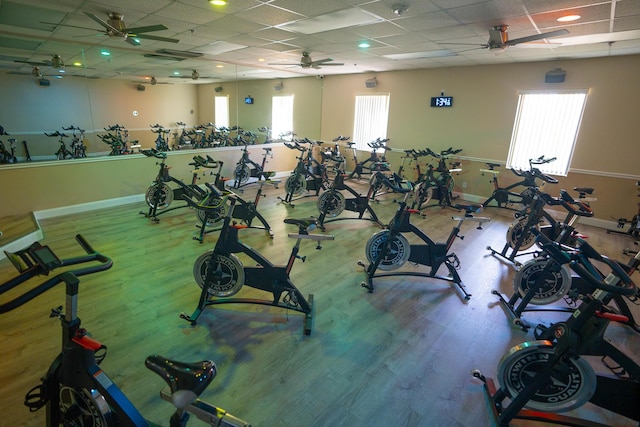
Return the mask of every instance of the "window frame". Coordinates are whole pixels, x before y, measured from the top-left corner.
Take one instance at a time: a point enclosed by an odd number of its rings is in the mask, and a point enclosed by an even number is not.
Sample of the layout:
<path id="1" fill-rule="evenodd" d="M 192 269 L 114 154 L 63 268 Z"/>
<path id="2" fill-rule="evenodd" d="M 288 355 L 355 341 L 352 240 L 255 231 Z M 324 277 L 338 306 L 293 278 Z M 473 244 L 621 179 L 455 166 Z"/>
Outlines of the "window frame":
<path id="1" fill-rule="evenodd" d="M 291 132 L 291 137 L 293 140 L 294 131 L 293 127 L 294 113 L 294 109 L 295 99 L 293 94 L 289 95 L 272 95 L 271 132 L 272 138 L 279 140 L 283 140 L 280 135 L 287 132 Z M 276 100 L 280 99 L 291 99 L 289 110 L 290 108 L 290 117 L 286 121 L 291 124 L 288 129 L 284 129 L 285 125 L 283 129 L 279 129 L 280 125 L 276 123 L 276 119 L 275 115 L 280 112 L 276 112 Z"/>
<path id="2" fill-rule="evenodd" d="M 230 125 L 229 96 L 227 95 L 220 96 L 216 95 L 214 98 L 214 122 L 217 128 L 224 127 L 228 128 Z M 218 100 L 225 99 L 226 109 L 226 123 L 220 123 L 224 122 L 222 115 L 219 115 L 220 111 L 220 105 L 218 105 Z"/>
<path id="3" fill-rule="evenodd" d="M 555 161 L 536 166 L 541 172 L 552 175 L 567 176 L 576 146 L 589 94 L 589 89 L 569 89 L 565 90 L 524 90 L 518 92 L 518 102 L 506 164 L 506 168 L 529 169 L 529 159 L 544 156 L 548 158 L 557 157 Z M 582 95 L 582 105 L 578 105 L 579 99 L 565 99 L 565 104 L 574 103 L 575 110 L 559 111 L 560 105 L 545 103 L 542 98 L 537 99 L 531 98 L 527 100 L 527 95 L 557 96 L 568 95 Z M 522 117 L 525 113 L 537 113 L 539 117 Z M 551 127 L 553 123 L 565 125 L 570 124 L 570 126 L 559 126 Z M 541 140 L 547 141 L 543 144 L 539 144 Z M 531 109 L 537 107 L 537 112 Z M 559 143 L 560 138 L 563 142 Z"/>
<path id="4" fill-rule="evenodd" d="M 371 149 L 367 144 L 378 138 L 387 138 L 388 123 L 390 106 L 390 92 L 382 93 L 378 92 L 373 94 L 369 93 L 356 94 L 354 100 L 354 120 L 352 141 L 355 142 L 355 148 L 359 150 L 370 151 Z M 372 112 L 362 111 L 366 117 L 359 117 L 359 100 L 369 97 L 385 98 L 384 113 L 384 117 L 371 117 Z M 381 128 L 385 131 L 380 132 Z"/>

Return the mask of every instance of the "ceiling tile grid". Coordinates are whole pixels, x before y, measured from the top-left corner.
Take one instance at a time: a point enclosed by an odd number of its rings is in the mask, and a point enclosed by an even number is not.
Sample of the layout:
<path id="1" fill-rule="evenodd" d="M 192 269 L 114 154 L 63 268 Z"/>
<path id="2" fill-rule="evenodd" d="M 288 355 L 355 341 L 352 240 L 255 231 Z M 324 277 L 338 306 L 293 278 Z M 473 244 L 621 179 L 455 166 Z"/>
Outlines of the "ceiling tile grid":
<path id="1" fill-rule="evenodd" d="M 167 79 L 174 69 L 198 69 L 201 76 L 221 75 L 215 64 L 226 63 L 225 75 L 232 68 L 242 69 L 246 78 L 283 78 L 297 75 L 334 74 L 452 66 L 463 66 L 640 54 L 640 1 L 634 0 L 267 0 L 234 0 L 222 7 L 214 7 L 205 0 L 55 0 L 2 0 L 0 4 L 0 72 L 19 72 L 29 76 L 33 66 L 39 66 L 51 75 L 60 71 L 51 68 L 51 56 L 59 54 L 65 63 L 80 62 L 81 68 L 68 68 L 66 73 L 94 77 L 132 79 L 144 75 Z M 489 45 L 489 35 L 495 25 L 506 28 L 504 37 L 516 44 Z M 305 51 L 312 61 L 329 58 L 345 66 L 326 66 L 327 61 L 306 68 L 300 59 Z M 120 29 L 114 33 L 107 25 L 110 13 L 121 14 Z M 162 25 L 167 28 L 135 34 L 129 28 Z M 566 28 L 569 34 L 545 39 L 542 33 Z M 578 21 L 562 23 L 556 19 L 567 14 L 580 14 Z M 201 57 L 183 60 L 179 53 L 199 52 Z M 516 43 L 520 37 L 538 38 L 532 43 Z M 167 49 L 178 53 L 170 55 L 159 51 Z M 101 54 L 106 50 L 111 54 L 107 59 Z M 297 66 L 278 64 L 300 62 Z"/>

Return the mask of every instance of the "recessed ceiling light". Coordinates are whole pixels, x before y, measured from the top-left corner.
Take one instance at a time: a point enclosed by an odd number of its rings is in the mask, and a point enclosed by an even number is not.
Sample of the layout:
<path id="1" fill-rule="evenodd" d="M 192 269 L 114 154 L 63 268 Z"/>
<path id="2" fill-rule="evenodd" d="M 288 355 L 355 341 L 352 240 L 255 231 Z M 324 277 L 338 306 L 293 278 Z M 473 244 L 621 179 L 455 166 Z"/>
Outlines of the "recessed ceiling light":
<path id="1" fill-rule="evenodd" d="M 581 16 L 579 15 L 568 15 L 557 18 L 558 23 L 559 22 L 570 22 L 575 21 L 581 18 Z"/>
<path id="2" fill-rule="evenodd" d="M 222 68 L 225 66 L 223 65 L 220 64 L 216 65 L 216 68 Z"/>
<path id="3" fill-rule="evenodd" d="M 174 70 L 173 75 L 179 75 L 182 74 L 178 71 L 175 71 Z"/>
<path id="4" fill-rule="evenodd" d="M 74 62 L 73 65 L 78 67 L 82 66 L 82 63 L 80 62 Z"/>
<path id="5" fill-rule="evenodd" d="M 110 56 L 110 52 L 105 50 L 102 50 L 100 53 L 101 55 L 106 56 Z"/>
<path id="6" fill-rule="evenodd" d="M 362 42 L 358 44 L 358 47 L 362 48 L 366 48 L 370 47 L 370 44 L 367 42 Z"/>
<path id="7" fill-rule="evenodd" d="M 258 58 L 259 63 L 260 62 L 264 62 L 266 60 L 263 58 Z"/>
<path id="8" fill-rule="evenodd" d="M 224 0 L 209 0 L 209 3 L 216 6 L 223 6 L 227 4 L 228 3 Z"/>

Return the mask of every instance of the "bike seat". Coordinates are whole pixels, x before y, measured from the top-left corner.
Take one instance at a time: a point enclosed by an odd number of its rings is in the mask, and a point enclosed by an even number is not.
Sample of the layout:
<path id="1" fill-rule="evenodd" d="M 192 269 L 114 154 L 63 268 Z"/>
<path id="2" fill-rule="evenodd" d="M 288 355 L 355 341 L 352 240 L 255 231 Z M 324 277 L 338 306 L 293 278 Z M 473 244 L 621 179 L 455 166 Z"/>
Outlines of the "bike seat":
<path id="1" fill-rule="evenodd" d="M 594 188 L 578 187 L 574 187 L 573 190 L 581 194 L 592 194 L 594 190 Z"/>
<path id="2" fill-rule="evenodd" d="M 483 206 L 482 205 L 462 204 L 458 204 L 454 205 L 454 208 L 460 210 L 464 210 L 466 215 L 467 214 L 478 213 L 482 212 L 483 208 Z"/>
<path id="3" fill-rule="evenodd" d="M 215 363 L 209 360 L 195 363 L 187 363 L 171 360 L 158 355 L 151 355 L 145 361 L 145 366 L 162 377 L 169 386 L 172 394 L 182 390 L 193 392 L 197 398 L 207 387 L 211 381 L 215 378 L 217 371 Z"/>
<path id="4" fill-rule="evenodd" d="M 297 225 L 299 229 L 301 234 L 306 233 L 313 224 L 314 227 L 310 229 L 313 230 L 317 223 L 317 219 L 313 217 L 308 218 L 304 219 L 289 218 L 285 218 L 284 222 L 287 224 L 292 224 Z"/>

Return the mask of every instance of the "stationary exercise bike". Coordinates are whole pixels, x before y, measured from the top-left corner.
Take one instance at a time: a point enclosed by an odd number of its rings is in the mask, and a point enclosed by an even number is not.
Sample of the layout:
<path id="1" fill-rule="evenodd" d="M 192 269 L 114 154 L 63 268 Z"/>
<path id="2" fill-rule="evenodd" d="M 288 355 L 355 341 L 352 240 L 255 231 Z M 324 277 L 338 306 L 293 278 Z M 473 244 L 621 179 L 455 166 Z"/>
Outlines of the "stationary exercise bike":
<path id="1" fill-rule="evenodd" d="M 355 142 L 347 142 L 347 145 L 352 149 L 354 165 L 354 168 L 348 176 L 349 180 L 357 175 L 357 179 L 361 179 L 362 175 L 371 175 L 377 171 L 389 171 L 388 163 L 386 161 L 385 151 L 391 149 L 384 144 L 390 140 L 387 138 L 377 138 L 377 139 L 366 144 L 371 148 L 369 157 L 361 161 L 358 161 L 356 148 L 355 147 Z M 378 154 L 379 150 L 382 150 L 382 155 Z"/>
<path id="2" fill-rule="evenodd" d="M 58 131 L 51 133 L 43 133 L 49 137 L 59 137 L 59 147 L 55 154 L 56 158 L 59 160 L 63 160 L 73 158 L 73 152 L 69 151 L 65 142 L 64 139 L 69 136 L 65 134 Z"/>
<path id="3" fill-rule="evenodd" d="M 306 257 L 298 255 L 301 240 L 315 240 L 318 244 L 316 249 L 321 249 L 320 242 L 324 240 L 333 240 L 334 236 L 308 233 L 315 228 L 315 219 L 295 219 L 287 218 L 283 222 L 298 226 L 298 234 L 289 234 L 289 237 L 297 239 L 286 265 L 275 265 L 251 247 L 241 242 L 238 237 L 239 230 L 247 227 L 233 222 L 233 211 L 237 202 L 235 197 L 229 196 L 230 205 L 214 249 L 206 252 L 197 259 L 193 269 L 196 282 L 201 288 L 200 298 L 196 310 L 190 315 L 183 313 L 179 316 L 194 325 L 205 307 L 221 304 L 259 304 L 297 311 L 304 314 L 303 330 L 305 335 L 311 334 L 315 309 L 313 294 L 306 299 L 292 282 L 289 275 L 296 259 L 300 259 L 304 262 Z M 246 298 L 229 298 L 241 290 L 244 285 L 273 294 L 273 300 Z M 258 266 L 244 266 L 235 253 L 245 254 L 255 262 Z"/>
<path id="4" fill-rule="evenodd" d="M 561 228 L 555 218 L 544 208 L 548 205 L 553 206 L 559 206 L 562 204 L 561 200 L 557 199 L 535 187 L 530 187 L 527 191 L 526 197 L 531 200 L 530 204 L 524 209 L 516 214 L 516 219 L 509 227 L 506 234 L 506 242 L 504 246 L 500 251 L 489 246 L 486 249 L 490 251 L 492 255 L 497 257 L 511 264 L 518 270 L 523 264 L 515 258 L 530 254 L 530 252 L 522 252 L 532 247 L 535 242 L 535 237 L 530 230 L 533 228 L 540 228 L 541 224 L 549 227 L 548 231 L 550 235 L 558 236 Z M 557 182 L 557 180 L 549 176 L 550 182 Z"/>
<path id="5" fill-rule="evenodd" d="M 325 189 L 328 183 L 328 179 L 325 166 L 313 159 L 312 150 L 312 142 L 308 140 L 295 141 L 292 143 L 283 142 L 285 146 L 290 149 L 300 151 L 296 166 L 285 182 L 285 189 L 286 193 L 284 198 L 278 197 L 283 203 L 295 208 L 293 201 L 305 197 L 319 195 L 320 191 Z M 304 147 L 300 142 L 307 142 L 310 146 Z M 314 192 L 310 195 L 302 195 L 306 192 Z"/>
<path id="6" fill-rule="evenodd" d="M 463 221 L 472 221 L 478 223 L 477 229 L 481 229 L 481 225 L 491 219 L 484 217 L 474 217 L 473 214 L 481 211 L 481 206 L 456 204 L 454 208 L 465 212 L 463 216 L 453 218 L 457 223 L 452 229 L 446 243 L 436 243 L 424 233 L 421 229 L 410 223 L 410 215 L 419 213 L 418 210 L 408 208 L 407 200 L 411 193 L 410 189 L 395 187 L 388 179 L 386 183 L 394 192 L 406 194 L 399 205 L 395 215 L 385 230 L 380 231 L 372 235 L 367 242 L 365 252 L 369 265 L 365 266 L 361 261 L 357 264 L 365 268 L 366 280 L 361 285 L 367 288 L 370 294 L 374 291 L 373 279 L 377 277 L 402 276 L 415 276 L 433 278 L 450 282 L 456 285 L 463 295 L 464 301 L 468 301 L 471 296 L 467 291 L 457 271 L 461 263 L 455 253 L 449 252 L 456 237 L 465 238 L 459 234 Z M 413 272 L 397 272 L 376 274 L 376 270 L 390 271 L 395 270 L 403 266 L 407 261 L 415 265 L 421 265 L 431 267 L 429 273 Z M 402 233 L 411 233 L 421 240 L 421 244 L 410 244 L 408 240 Z M 449 276 L 438 275 L 438 271 L 443 264 L 449 272 Z"/>
<path id="7" fill-rule="evenodd" d="M 220 177 L 220 172 L 223 162 L 218 162 L 219 166 L 213 184 L 209 183 L 204 183 L 209 191 L 208 196 L 204 200 L 197 202 L 183 195 L 183 200 L 190 206 L 196 210 L 200 223 L 198 236 L 194 236 L 193 239 L 203 243 L 205 235 L 214 232 L 219 231 L 221 227 L 210 229 L 206 227 L 214 227 L 222 222 L 227 213 L 227 199 L 232 195 L 236 200 L 236 205 L 234 209 L 232 217 L 239 220 L 246 228 L 261 229 L 266 231 L 270 238 L 273 238 L 274 234 L 268 222 L 257 209 L 258 204 L 261 198 L 266 196 L 262 190 L 263 185 L 266 183 L 277 185 L 279 181 L 263 180 L 259 182 L 259 186 L 253 201 L 248 201 L 224 187 L 224 179 Z M 196 156 L 194 159 L 196 163 L 202 165 L 210 164 L 215 161 L 208 156 L 206 160 L 200 156 Z M 257 218 L 262 224 L 262 226 L 253 225 L 253 221 Z"/>
<path id="8" fill-rule="evenodd" d="M 5 252 L 20 274 L 0 285 L 0 294 L 4 294 L 36 277 L 49 274 L 59 267 L 77 266 L 90 263 L 87 267 L 77 267 L 48 278 L 36 286 L 28 289 L 11 300 L 0 305 L 0 313 L 5 313 L 18 308 L 62 283 L 66 289 L 65 310 L 61 306 L 51 310 L 50 317 L 59 318 L 62 328 L 62 349 L 38 384 L 26 394 L 24 403 L 32 413 L 46 406 L 46 427 L 73 426 L 132 426 L 141 427 L 150 425 L 137 410 L 132 403 L 99 366 L 106 356 L 107 347 L 89 336 L 77 315 L 79 277 L 107 270 L 112 267 L 112 259 L 95 251 L 81 236 L 77 234 L 76 239 L 87 254 L 62 260 L 47 246 L 36 242 L 27 248 L 14 253 Z M 249 427 L 247 423 L 221 409 L 201 401 L 198 397 L 215 377 L 217 372 L 215 364 L 211 361 L 188 363 L 171 360 L 155 354 L 146 358 L 145 365 L 164 379 L 168 386 L 160 392 L 161 398 L 173 404 L 177 408 L 170 421 L 170 427 L 186 427 L 190 413 L 209 425 L 219 427 Z"/>
<path id="9" fill-rule="evenodd" d="M 216 169 L 221 168 L 221 164 L 215 161 L 211 162 L 200 163 L 195 159 L 199 156 L 194 156 L 194 161 L 188 164 L 193 167 L 191 184 L 187 184 L 169 174 L 169 166 L 166 165 L 167 152 L 161 152 L 153 148 L 141 152 L 146 156 L 161 160 L 155 164 L 159 165 L 159 171 L 151 186 L 147 190 L 145 194 L 145 200 L 149 208 L 148 212 L 139 212 L 154 222 L 159 222 L 158 216 L 171 211 L 189 206 L 188 204 L 168 208 L 175 199 L 180 200 L 184 200 L 185 196 L 199 202 L 206 201 L 212 193 L 200 187 L 197 183 L 198 178 L 201 168 Z M 173 182 L 179 186 L 175 189 L 170 187 L 167 182 Z M 206 204 L 213 205 L 210 199 Z M 213 174 L 212 170 L 209 174 Z"/>
<path id="10" fill-rule="evenodd" d="M 626 317 L 610 310 L 608 303 L 614 295 L 631 297 L 637 294 L 638 290 L 629 276 L 617 262 L 601 255 L 581 238 L 576 249 L 553 242 L 537 230 L 533 229 L 542 248 L 559 265 L 567 265 L 586 282 L 591 286 L 591 292 L 583 296 L 580 305 L 566 320 L 538 330 L 535 341 L 526 342 L 509 350 L 498 364 L 498 380 L 501 388 L 496 389 L 494 380 L 486 377 L 478 370 L 473 370 L 472 375 L 482 381 L 491 403 L 491 412 L 498 425 L 507 427 L 512 419 L 526 419 L 572 426 L 605 427 L 594 421 L 557 414 L 581 407 L 587 402 L 635 421 L 640 421 L 640 367 L 637 362 L 604 336 L 610 322 L 627 322 Z M 584 356 L 595 356 L 601 361 L 600 372 L 596 373 Z M 640 264 L 637 258 L 634 269 Z M 506 406 L 505 399 L 510 399 L 510 403 Z"/>
<path id="11" fill-rule="evenodd" d="M 485 173 L 493 175 L 490 181 L 494 188 L 493 193 L 482 204 L 483 207 L 495 206 L 491 203 L 495 201 L 498 207 L 513 210 L 520 211 L 522 207 L 530 204 L 531 200 L 529 194 L 526 190 L 532 187 L 538 187 L 536 178 L 546 182 L 556 183 L 548 180 L 549 176 L 542 174 L 539 169 L 534 167 L 534 165 L 548 164 L 557 158 L 546 158 L 543 156 L 535 159 L 529 159 L 529 171 L 512 169 L 511 170 L 514 174 L 522 179 L 503 188 L 499 186 L 498 177 L 499 171 L 495 169 L 501 164 L 493 163 L 486 163 L 488 169 L 480 169 L 483 176 Z M 524 191 L 520 192 L 512 191 L 519 187 L 524 187 Z"/>
<path id="12" fill-rule="evenodd" d="M 318 197 L 317 206 L 320 213 L 318 220 L 318 226 L 324 231 L 324 223 L 341 220 L 351 220 L 355 219 L 372 221 L 383 227 L 383 224 L 378 217 L 372 208 L 370 202 L 379 186 L 376 183 L 386 178 L 378 171 L 373 177 L 372 182 L 366 195 L 362 195 L 354 189 L 345 183 L 346 174 L 337 173 L 330 187 Z M 358 218 L 335 218 L 342 214 L 345 210 L 358 213 Z M 346 198 L 341 190 L 345 190 L 354 197 Z M 369 214 L 368 218 L 364 217 L 365 212 Z M 327 217 L 331 219 L 326 220 Z"/>
<path id="13" fill-rule="evenodd" d="M 267 156 L 273 157 L 272 147 L 263 147 L 263 157 L 261 163 L 259 164 L 250 159 L 247 148 L 247 144 L 243 146 L 241 159 L 238 162 L 234 170 L 234 183 L 233 187 L 237 189 L 242 185 L 247 185 L 250 178 L 255 178 L 259 181 L 265 180 L 275 175 L 275 172 L 268 171 L 264 170 L 267 162 Z"/>
<path id="14" fill-rule="evenodd" d="M 156 133 L 157 135 L 155 142 L 155 149 L 159 151 L 169 151 L 170 149 L 168 139 L 168 134 L 171 132 L 170 129 L 166 128 L 159 124 L 150 125 L 152 133 Z"/>
<path id="15" fill-rule="evenodd" d="M 437 154 L 427 148 L 425 153 L 439 160 L 436 168 L 431 164 L 428 165 L 428 169 L 422 180 L 416 184 L 415 197 L 413 207 L 419 210 L 423 208 L 438 206 L 441 207 L 452 207 L 452 202 L 455 198 L 452 193 L 455 186 L 455 181 L 451 173 L 461 171 L 459 162 L 451 162 L 447 164 L 448 156 L 460 153 L 462 149 L 454 149 L 451 147 Z M 427 205 L 433 199 L 437 199 L 438 203 Z M 434 175 L 436 171 L 439 175 Z"/>
<path id="16" fill-rule="evenodd" d="M 514 293 L 508 300 L 498 291 L 493 289 L 492 294 L 497 295 L 503 308 L 511 318 L 513 323 L 526 331 L 531 327 L 522 317 L 524 312 L 537 311 L 572 312 L 575 308 L 575 302 L 583 292 L 583 281 L 571 276 L 569 268 L 556 263 L 543 252 L 521 265 L 514 278 Z M 593 212 L 588 204 L 572 197 L 565 190 L 561 190 L 560 197 L 548 199 L 554 204 L 562 206 L 567 212 L 564 220 L 556 222 L 552 225 L 533 226 L 548 238 L 562 245 L 575 246 L 580 235 L 575 229 L 575 225 L 579 218 L 593 216 Z M 624 301 L 615 301 L 626 314 L 632 317 Z M 563 307 L 549 306 L 562 299 L 566 300 L 570 306 Z M 536 234 L 530 233 L 534 238 Z"/>

